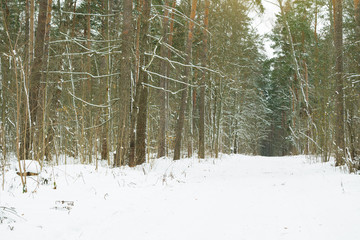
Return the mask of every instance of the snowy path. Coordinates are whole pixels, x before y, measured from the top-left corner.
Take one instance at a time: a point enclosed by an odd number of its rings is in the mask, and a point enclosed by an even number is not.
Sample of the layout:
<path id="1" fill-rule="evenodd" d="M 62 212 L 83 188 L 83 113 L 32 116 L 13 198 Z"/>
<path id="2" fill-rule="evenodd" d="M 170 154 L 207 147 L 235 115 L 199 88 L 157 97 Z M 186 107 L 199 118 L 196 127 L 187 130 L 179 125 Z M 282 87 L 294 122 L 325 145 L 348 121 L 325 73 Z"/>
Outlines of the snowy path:
<path id="1" fill-rule="evenodd" d="M 298 239 L 335 240 L 339 239 L 356 240 L 360 238 L 360 229 L 357 225 L 360 221 L 360 176 L 345 174 L 327 164 L 311 164 L 303 157 L 265 158 L 240 156 L 224 156 L 214 164 L 211 160 L 199 163 L 195 160 L 184 160 L 174 163 L 168 160 L 158 160 L 151 169 L 149 164 L 144 169 L 110 169 L 102 168 L 96 173 L 91 166 L 68 166 L 65 173 L 65 168 L 56 168 L 58 190 L 52 190 L 50 186 L 43 186 L 34 194 L 17 194 L 13 196 L 7 192 L 1 192 L 0 205 L 14 206 L 27 221 L 19 220 L 13 224 L 14 228 L 11 232 L 8 227 L 0 224 L 0 235 L 3 240 L 28 239 L 82 239 L 86 240 L 97 239 L 124 239 L 175 240 L 202 239 L 211 240 L 244 239 L 274 240 L 285 239 L 294 240 Z M 57 200 L 74 200 L 74 206 L 69 212 L 53 209 Z"/>

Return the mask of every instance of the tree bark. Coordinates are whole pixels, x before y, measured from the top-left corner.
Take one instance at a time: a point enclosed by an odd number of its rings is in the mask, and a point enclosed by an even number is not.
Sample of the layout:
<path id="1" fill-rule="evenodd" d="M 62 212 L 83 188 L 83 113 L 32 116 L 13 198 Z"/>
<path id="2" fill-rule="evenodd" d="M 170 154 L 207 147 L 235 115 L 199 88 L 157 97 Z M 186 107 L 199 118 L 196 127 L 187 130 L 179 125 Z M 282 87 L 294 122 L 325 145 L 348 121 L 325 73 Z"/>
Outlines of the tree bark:
<path id="1" fill-rule="evenodd" d="M 183 78 L 184 88 L 182 92 L 180 106 L 176 128 L 175 146 L 174 153 L 174 160 L 179 160 L 180 158 L 181 149 L 182 133 L 184 124 L 185 116 L 185 111 L 187 103 L 188 88 L 188 84 L 190 76 L 190 71 L 189 67 L 185 66 L 184 71 Z M 190 17 L 188 29 L 188 34 L 186 47 L 185 51 L 186 55 L 186 64 L 190 64 L 191 58 L 191 54 L 193 39 L 193 33 L 195 14 L 196 14 L 197 0 L 192 0 Z"/>
<path id="2" fill-rule="evenodd" d="M 124 163 L 124 156 L 127 151 L 128 147 L 128 142 L 127 140 L 129 132 L 128 131 L 129 127 L 130 104 L 131 99 L 130 96 L 131 82 L 132 50 L 133 35 L 132 16 L 132 0 L 123 0 L 123 26 L 121 38 L 122 38 L 122 43 L 121 48 L 122 52 L 120 72 L 121 73 L 120 78 L 120 113 L 121 111 L 119 122 L 119 134 L 116 152 L 115 166 L 119 166 Z"/>
<path id="3" fill-rule="evenodd" d="M 101 128 L 100 139 L 100 145 L 101 143 L 100 149 L 101 153 L 100 155 L 102 160 L 106 160 L 110 163 L 109 152 L 109 139 L 110 141 L 109 132 L 109 120 L 111 112 L 108 107 L 102 111 L 104 116 L 105 122 Z M 110 49 L 109 52 L 101 58 L 100 68 L 103 75 L 106 75 L 103 80 L 106 81 L 103 88 L 103 98 L 102 98 L 104 102 L 108 102 L 110 104 L 109 98 L 110 90 L 110 77 L 108 76 L 110 73 Z M 104 16 L 102 19 L 102 23 L 103 27 L 101 31 L 104 38 L 107 42 L 109 50 L 111 46 L 110 39 L 111 37 L 110 32 L 110 21 L 108 16 Z M 102 9 L 105 14 L 111 14 L 111 8 L 108 0 L 102 0 Z M 116 165 L 116 156 L 114 159 L 114 165 Z"/>
<path id="4" fill-rule="evenodd" d="M 360 3 L 359 5 L 360 1 L 360 0 L 354 0 L 354 5 L 355 15 L 355 19 L 357 26 L 358 27 L 360 28 Z M 356 31 L 360 31 L 360 29 L 356 29 L 358 30 Z"/>
<path id="5" fill-rule="evenodd" d="M 84 94 L 86 94 L 86 98 L 85 98 L 88 102 L 92 102 L 92 77 L 90 76 L 91 72 L 91 55 L 87 53 L 86 57 L 86 61 L 87 77 L 87 87 L 83 88 Z M 86 46 L 89 52 L 91 48 L 91 20 L 90 16 L 91 12 L 91 1 L 93 0 L 87 0 L 87 23 L 86 40 L 87 38 L 86 45 Z M 88 129 L 88 133 L 87 135 L 84 131 L 84 136 L 88 135 L 87 136 L 88 140 L 88 147 L 87 151 L 88 155 L 88 163 L 92 163 L 93 146 L 92 129 L 93 128 Z M 86 122 L 87 126 L 92 127 L 91 126 L 93 122 L 92 110 L 93 109 L 89 108 L 84 110 L 86 111 L 84 112 L 88 111 L 88 117 L 87 121 Z M 86 116 L 83 116 L 83 120 L 86 120 Z"/>
<path id="6" fill-rule="evenodd" d="M 345 165 L 345 154 L 344 131 L 344 109 L 343 74 L 343 37 L 342 14 L 342 0 L 333 0 L 334 22 L 334 38 L 335 54 L 335 58 L 336 66 L 335 64 L 336 92 L 336 103 L 335 107 L 336 115 L 335 139 L 336 149 L 336 166 Z"/>
<path id="7" fill-rule="evenodd" d="M 149 62 L 149 56 L 145 54 L 149 48 L 150 43 L 147 35 L 149 31 L 150 21 L 149 22 L 150 16 L 151 0 L 144 0 L 143 5 L 140 41 L 141 47 L 140 67 L 139 74 L 139 80 L 141 83 L 140 92 L 136 94 L 140 94 L 139 110 L 137 118 L 136 133 L 136 165 L 140 165 L 146 161 L 146 140 L 147 122 L 148 92 L 148 88 L 146 85 L 148 82 L 148 74 L 145 69 Z"/>
<path id="8" fill-rule="evenodd" d="M 38 22 L 35 39 L 34 57 L 34 61 L 31 68 L 30 82 L 29 97 L 29 103 L 31 122 L 32 124 L 31 129 L 35 128 L 41 131 L 41 127 L 39 123 L 41 119 L 37 119 L 37 116 L 42 116 L 41 111 L 42 105 L 43 93 L 41 90 L 41 83 L 42 75 L 41 71 L 43 67 L 45 54 L 44 50 L 46 30 L 46 22 L 47 16 L 48 0 L 39 0 L 39 7 Z M 40 146 L 42 135 L 38 134 L 37 140 L 35 146 L 38 148 L 42 146 Z M 30 130 L 33 135 L 35 130 Z M 35 153 L 39 149 L 34 149 Z M 29 147 L 32 145 L 29 143 Z M 30 149 L 26 150 L 29 151 Z"/>
<path id="9" fill-rule="evenodd" d="M 215 147 L 215 158 L 218 158 L 219 156 L 220 146 L 220 123 L 222 112 L 222 83 L 220 78 L 219 81 L 219 88 L 216 94 L 217 94 L 217 110 L 214 114 L 216 114 L 216 130 Z M 215 122 L 214 123 L 215 125 Z"/>
<path id="10" fill-rule="evenodd" d="M 49 125 L 48 131 L 46 131 L 45 115 L 47 110 L 46 102 L 47 102 L 46 96 L 47 86 L 47 74 L 46 72 L 48 68 L 48 56 L 50 37 L 51 20 L 52 14 L 51 16 L 52 8 L 52 0 L 48 0 L 48 6 L 46 24 L 44 47 L 44 62 L 42 70 L 42 74 L 41 83 L 42 87 L 41 88 L 43 99 L 41 100 L 43 105 L 43 110 L 41 124 L 42 148 L 40 157 L 42 160 L 45 154 L 47 160 L 52 160 L 52 151 L 54 147 L 53 138 L 54 140 L 54 128 L 56 121 L 56 104 L 60 96 L 60 92 L 56 93 L 61 87 L 56 87 L 50 90 L 52 94 L 53 93 L 49 111 L 50 127 Z M 46 136 L 46 132 L 48 133 Z"/>
<path id="11" fill-rule="evenodd" d="M 142 14 L 139 14 L 137 19 L 136 38 L 136 43 L 135 56 L 136 60 L 135 75 L 135 82 L 136 86 L 135 89 L 135 93 L 132 93 L 133 96 L 132 101 L 130 119 L 130 134 L 129 139 L 130 137 L 129 150 L 129 166 L 132 167 L 136 166 L 135 152 L 136 142 L 136 120 L 138 112 L 138 106 L 140 98 L 140 93 L 141 84 L 139 76 L 140 67 L 141 63 L 140 52 L 140 38 L 141 32 Z M 138 0 L 138 5 L 137 9 L 139 13 L 143 13 L 144 0 Z"/>
<path id="12" fill-rule="evenodd" d="M 204 68 L 200 85 L 200 89 L 199 110 L 199 149 L 198 156 L 201 160 L 205 158 L 205 90 L 207 73 Z M 209 8 L 210 2 L 209 0 L 205 0 L 205 12 L 204 21 L 203 42 L 203 47 L 202 66 L 205 68 L 207 67 L 208 47 L 208 28 Z"/>
<path id="13" fill-rule="evenodd" d="M 174 20 L 175 14 L 176 0 L 172 0 L 172 11 L 170 16 L 171 22 L 170 20 L 169 33 L 169 37 L 168 41 L 170 47 L 171 46 L 173 45 L 174 29 Z M 166 108 L 169 109 L 169 93 L 167 92 L 165 93 L 166 97 Z M 168 157 L 168 155 L 170 144 L 168 143 L 173 142 L 168 140 L 166 146 L 165 145 L 166 150 L 166 154 Z M 170 72 L 171 66 L 169 62 L 167 65 L 167 72 L 169 76 L 170 74 Z M 170 50 L 168 52 L 168 59 L 171 59 L 172 54 Z M 167 111 L 167 119 L 169 119 L 169 111 Z M 166 87 L 168 90 L 168 85 L 169 83 L 170 82 L 166 81 L 167 86 Z M 167 122 L 166 124 L 168 124 Z"/>
<path id="14" fill-rule="evenodd" d="M 166 120 L 167 115 L 166 106 L 166 93 L 167 81 L 166 77 L 168 76 L 167 70 L 170 69 L 167 67 L 168 63 L 167 60 L 163 59 L 161 65 L 160 74 L 164 76 L 160 80 L 160 86 L 161 90 L 159 98 L 160 112 L 159 126 L 158 153 L 158 158 L 165 156 L 166 134 L 166 124 L 167 118 Z M 168 32 L 169 18 L 168 16 L 169 12 L 168 8 L 169 4 L 168 0 L 165 0 L 164 16 L 163 23 L 163 36 L 162 43 L 160 51 L 161 58 L 166 58 L 168 55 L 168 50 L 166 45 L 164 44 L 168 43 Z"/>
<path id="15" fill-rule="evenodd" d="M 34 3 L 34 1 L 29 2 L 29 0 L 26 0 L 26 12 L 25 16 L 26 20 L 25 33 L 25 39 L 30 39 L 25 44 L 25 60 L 24 71 L 25 87 L 28 89 L 29 78 L 32 58 L 33 46 L 33 19 L 34 21 L 33 14 L 33 8 L 31 8 Z M 22 107 L 21 105 L 22 113 L 21 128 L 20 151 L 20 155 L 21 159 L 29 159 L 29 143 L 30 133 L 29 129 L 30 129 L 29 119 L 28 104 L 29 104 L 28 100 L 29 100 L 27 95 L 25 95 L 25 99 L 22 102 Z M 32 14 L 31 12 L 32 9 Z"/>

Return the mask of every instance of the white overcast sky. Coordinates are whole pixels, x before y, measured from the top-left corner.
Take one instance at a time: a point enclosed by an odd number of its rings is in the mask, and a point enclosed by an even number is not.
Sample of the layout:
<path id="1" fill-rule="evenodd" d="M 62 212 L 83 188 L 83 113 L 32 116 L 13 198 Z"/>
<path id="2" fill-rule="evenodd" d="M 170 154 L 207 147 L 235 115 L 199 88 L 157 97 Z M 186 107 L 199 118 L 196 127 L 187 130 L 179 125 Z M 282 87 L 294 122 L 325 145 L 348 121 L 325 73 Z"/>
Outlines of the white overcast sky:
<path id="1" fill-rule="evenodd" d="M 262 14 L 257 13 L 253 12 L 251 14 L 251 18 L 252 16 L 254 20 L 253 22 L 253 26 L 257 31 L 259 34 L 263 35 L 271 32 L 272 29 L 274 25 L 276 19 L 275 14 L 279 12 L 280 10 L 277 3 L 279 1 L 275 0 L 263 0 L 262 3 L 266 11 Z M 270 46 L 271 44 L 269 40 L 268 40 L 264 42 L 266 52 L 269 57 L 273 57 L 273 52 Z"/>

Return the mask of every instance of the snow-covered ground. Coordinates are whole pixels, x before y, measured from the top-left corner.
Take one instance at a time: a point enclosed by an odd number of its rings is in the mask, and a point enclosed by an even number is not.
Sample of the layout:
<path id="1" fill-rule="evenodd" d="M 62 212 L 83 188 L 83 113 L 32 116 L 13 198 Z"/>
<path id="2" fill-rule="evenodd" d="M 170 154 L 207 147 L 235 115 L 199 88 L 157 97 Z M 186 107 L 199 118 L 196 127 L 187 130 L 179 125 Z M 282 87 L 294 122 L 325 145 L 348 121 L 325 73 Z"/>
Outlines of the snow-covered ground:
<path id="1" fill-rule="evenodd" d="M 41 240 L 106 239 L 177 240 L 201 239 L 272 240 L 288 239 L 293 240 L 339 240 L 360 240 L 360 175 L 351 175 L 328 164 L 317 163 L 302 156 L 269 158 L 232 155 L 217 160 L 209 159 L 200 162 L 196 159 L 186 159 L 175 162 L 168 159 L 160 159 L 134 169 L 101 167 L 96 171 L 94 166 L 76 165 L 65 165 L 45 168 L 42 174 L 49 182 L 44 182 L 36 177 L 28 177 L 28 193 L 23 194 L 20 179 L 12 168 L 6 174 L 5 190 L 0 190 L 0 236 L 2 240 L 32 239 Z"/>

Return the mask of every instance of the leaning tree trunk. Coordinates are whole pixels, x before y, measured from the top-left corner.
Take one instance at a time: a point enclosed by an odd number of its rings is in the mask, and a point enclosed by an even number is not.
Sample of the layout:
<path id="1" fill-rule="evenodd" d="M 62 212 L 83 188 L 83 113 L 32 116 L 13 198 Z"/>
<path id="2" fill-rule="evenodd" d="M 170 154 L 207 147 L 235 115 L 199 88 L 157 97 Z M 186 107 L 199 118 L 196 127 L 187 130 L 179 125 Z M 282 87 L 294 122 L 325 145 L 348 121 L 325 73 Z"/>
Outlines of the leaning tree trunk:
<path id="1" fill-rule="evenodd" d="M 343 74 L 343 38 L 342 15 L 342 0 L 333 0 L 334 22 L 334 40 L 336 64 L 335 66 L 336 88 L 336 104 L 335 108 L 336 116 L 335 138 L 336 150 L 336 164 L 337 166 L 345 164 L 345 154 L 344 131 L 344 109 Z"/>
<path id="2" fill-rule="evenodd" d="M 179 160 L 180 158 L 181 146 L 182 135 L 185 117 L 185 111 L 187 102 L 188 88 L 188 84 L 190 76 L 190 70 L 188 66 L 184 67 L 183 81 L 184 85 L 184 89 L 182 92 L 179 112 L 178 115 L 178 119 L 176 127 L 175 145 L 174 154 L 174 160 Z M 197 0 L 192 0 L 190 17 L 188 31 L 188 35 L 186 47 L 185 51 L 186 55 L 186 64 L 190 64 L 191 58 L 191 54 L 193 39 L 193 33 L 195 14 L 196 14 Z"/>

